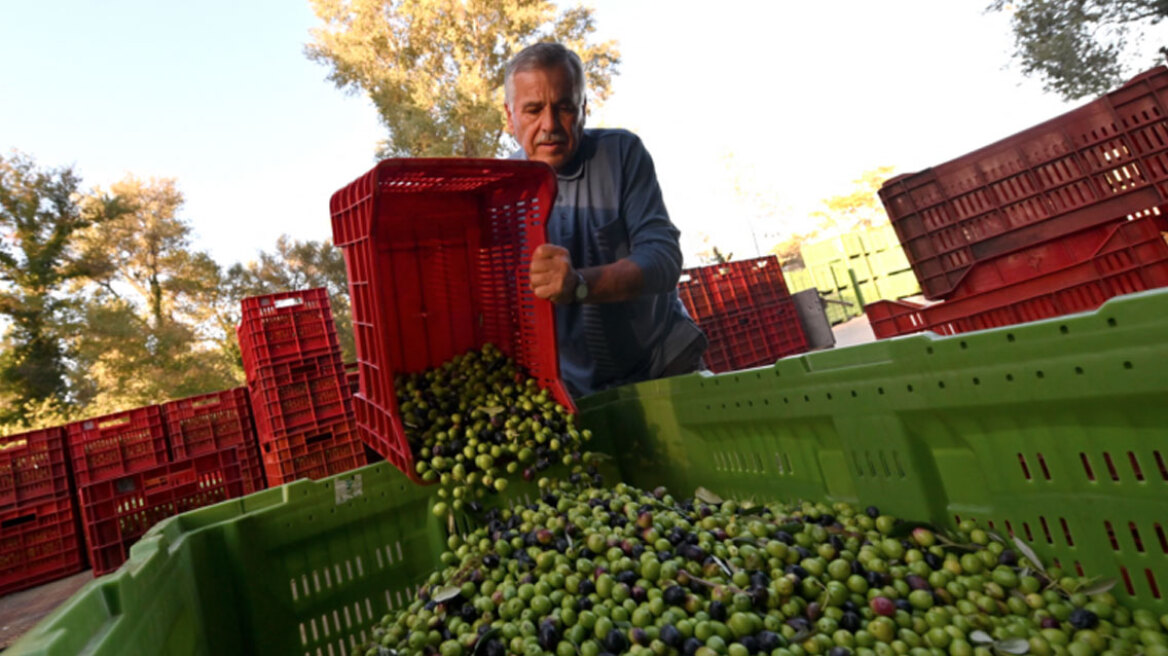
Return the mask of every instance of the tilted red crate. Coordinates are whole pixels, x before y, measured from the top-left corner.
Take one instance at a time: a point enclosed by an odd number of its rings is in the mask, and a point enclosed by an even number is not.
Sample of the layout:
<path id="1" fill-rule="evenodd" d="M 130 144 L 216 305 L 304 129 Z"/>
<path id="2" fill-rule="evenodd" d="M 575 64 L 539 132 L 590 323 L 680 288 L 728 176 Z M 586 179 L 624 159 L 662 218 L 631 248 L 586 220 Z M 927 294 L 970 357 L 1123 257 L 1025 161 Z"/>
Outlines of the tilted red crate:
<path id="1" fill-rule="evenodd" d="M 1168 200 L 1168 68 L 1161 66 L 1141 74 L 1120 88 L 1070 112 L 944 164 L 887 181 L 879 194 L 927 299 L 948 299 L 975 263 L 1113 220 L 1117 216 L 1134 215 Z"/>
<path id="2" fill-rule="evenodd" d="M 1047 243 L 979 266 L 985 268 L 991 281 L 1005 270 L 1018 276 L 1017 263 L 1036 263 L 1032 277 L 977 293 L 964 294 L 952 300 L 926 306 L 904 301 L 878 301 L 865 307 L 873 332 L 878 339 L 929 330 L 939 334 L 954 334 L 1027 322 L 1095 309 L 1114 296 L 1168 286 L 1168 246 L 1163 233 L 1168 227 L 1164 214 L 1158 214 L 1105 226 L 1106 234 L 1093 252 L 1078 262 L 1067 264 L 1064 257 L 1099 236 L 1100 228 L 1091 228 L 1069 238 L 1069 250 L 1063 252 Z M 1062 266 L 1046 271 L 1041 265 L 1044 255 L 1059 254 L 1048 259 Z M 1008 257 L 1018 261 L 1012 266 L 1004 262 Z"/>
<path id="3" fill-rule="evenodd" d="M 528 270 L 532 251 L 546 240 L 546 222 L 554 204 L 557 183 L 551 168 L 537 162 L 509 160 L 414 159 L 384 161 L 331 197 L 333 242 L 344 250 L 350 290 L 361 390 L 353 401 L 358 424 L 368 445 L 417 481 L 413 458 L 399 415 L 393 375 L 428 370 L 461 353 L 491 343 L 511 357 L 560 403 L 574 411 L 575 407 L 560 379 L 552 304 L 535 298 L 529 287 Z"/>
<path id="4" fill-rule="evenodd" d="M 78 531 L 76 508 L 73 497 L 66 492 L 23 504 L 0 509 L 0 596 L 55 580 L 81 571 L 83 567 L 83 544 Z"/>
<path id="5" fill-rule="evenodd" d="M 172 456 L 177 460 L 214 452 L 233 446 L 241 446 L 241 467 L 243 471 L 244 494 L 248 494 L 266 488 L 262 463 L 259 455 L 247 387 L 239 387 L 228 390 L 199 395 L 162 404 Z"/>
<path id="6" fill-rule="evenodd" d="M 77 486 L 107 480 L 167 463 L 169 459 L 164 421 L 160 406 L 152 405 L 67 424 L 67 434 L 74 480 Z"/>
<path id="7" fill-rule="evenodd" d="M 238 447 L 233 446 L 211 453 L 181 460 L 118 478 L 79 487 L 78 493 L 90 562 L 96 576 L 114 570 L 126 560 L 131 546 L 152 526 L 160 520 L 191 510 L 241 496 L 243 492 L 243 477 Z"/>
<path id="8" fill-rule="evenodd" d="M 0 511 L 16 508 L 34 501 L 70 493 L 70 484 L 64 427 L 59 426 L 0 437 Z"/>
<path id="9" fill-rule="evenodd" d="M 330 354 L 339 349 L 335 325 L 327 291 L 324 287 L 244 298 L 241 302 L 242 317 L 237 332 L 245 369 L 253 369 L 275 363 L 295 362 L 311 357 Z"/>

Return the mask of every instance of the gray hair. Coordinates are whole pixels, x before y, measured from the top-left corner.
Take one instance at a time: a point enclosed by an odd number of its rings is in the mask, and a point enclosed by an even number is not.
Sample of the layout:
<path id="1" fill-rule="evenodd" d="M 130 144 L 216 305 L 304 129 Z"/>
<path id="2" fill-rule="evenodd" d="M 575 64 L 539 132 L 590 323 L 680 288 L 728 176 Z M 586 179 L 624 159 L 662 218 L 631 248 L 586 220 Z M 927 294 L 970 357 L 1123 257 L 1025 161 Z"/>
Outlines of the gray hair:
<path id="1" fill-rule="evenodd" d="M 543 42 L 526 47 L 512 58 L 505 68 L 504 90 L 505 94 L 505 102 L 510 108 L 514 95 L 514 86 L 513 77 L 515 73 L 537 69 L 544 70 L 557 67 L 561 67 L 569 73 L 573 81 L 573 92 L 578 106 L 582 108 L 585 98 L 585 77 L 582 62 L 578 55 L 561 44 L 552 42 Z"/>

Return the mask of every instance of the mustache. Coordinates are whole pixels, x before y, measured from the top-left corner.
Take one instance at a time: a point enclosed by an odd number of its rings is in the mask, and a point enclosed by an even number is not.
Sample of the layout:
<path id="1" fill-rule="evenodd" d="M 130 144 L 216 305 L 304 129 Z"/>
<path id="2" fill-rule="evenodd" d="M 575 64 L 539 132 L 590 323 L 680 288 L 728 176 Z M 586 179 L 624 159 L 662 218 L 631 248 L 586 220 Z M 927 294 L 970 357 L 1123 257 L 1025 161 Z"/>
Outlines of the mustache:
<path id="1" fill-rule="evenodd" d="M 535 145 L 552 144 L 565 144 L 567 141 L 567 136 L 559 133 L 547 133 L 536 136 Z"/>

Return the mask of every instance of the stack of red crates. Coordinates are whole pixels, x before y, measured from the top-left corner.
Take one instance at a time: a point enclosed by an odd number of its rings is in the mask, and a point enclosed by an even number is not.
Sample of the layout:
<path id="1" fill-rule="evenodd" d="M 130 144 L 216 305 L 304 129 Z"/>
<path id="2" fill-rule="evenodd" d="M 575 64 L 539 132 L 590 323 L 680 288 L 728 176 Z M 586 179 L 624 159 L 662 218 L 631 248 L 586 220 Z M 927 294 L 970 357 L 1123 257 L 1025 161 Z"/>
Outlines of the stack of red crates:
<path id="1" fill-rule="evenodd" d="M 167 435 L 173 456 L 176 461 L 196 456 L 214 453 L 233 448 L 237 449 L 242 476 L 244 495 L 266 489 L 262 460 L 259 455 L 247 387 L 237 387 L 229 390 L 195 396 L 163 404 L 162 408 L 166 421 Z"/>
<path id="2" fill-rule="evenodd" d="M 79 572 L 83 567 L 83 551 L 75 504 L 71 491 L 64 428 L 53 427 L 0 438 L 0 596 Z"/>
<path id="3" fill-rule="evenodd" d="M 1163 228 L 1162 218 L 1168 202 L 1168 68 L 1161 66 L 1139 75 L 1120 88 L 1070 112 L 944 164 L 889 180 L 879 194 L 926 298 L 944 303 L 928 306 L 880 300 L 867 308 L 877 338 L 919 331 L 962 332 L 1094 309 L 1111 296 L 1164 285 L 1164 244 L 1150 236 Z"/>
<path id="4" fill-rule="evenodd" d="M 323 288 L 246 298 L 242 303 L 242 321 L 237 331 L 249 389 L 259 447 L 268 483 L 274 487 L 303 477 L 321 478 L 365 464 L 364 450 L 355 425 L 349 387 L 327 293 Z"/>
<path id="5" fill-rule="evenodd" d="M 163 407 L 151 405 L 67 425 L 69 447 L 90 562 L 96 576 L 114 570 L 127 559 L 130 548 L 149 528 L 162 519 L 196 508 L 241 496 L 245 491 L 238 447 L 230 447 L 199 456 L 170 459 Z"/>
<path id="6" fill-rule="evenodd" d="M 772 364 L 781 357 L 806 352 L 808 345 L 794 303 L 787 289 L 777 256 L 767 256 L 754 259 L 731 262 L 685 270 L 678 284 L 679 295 L 691 316 L 705 332 L 710 344 L 705 357 L 707 367 L 716 373 Z"/>

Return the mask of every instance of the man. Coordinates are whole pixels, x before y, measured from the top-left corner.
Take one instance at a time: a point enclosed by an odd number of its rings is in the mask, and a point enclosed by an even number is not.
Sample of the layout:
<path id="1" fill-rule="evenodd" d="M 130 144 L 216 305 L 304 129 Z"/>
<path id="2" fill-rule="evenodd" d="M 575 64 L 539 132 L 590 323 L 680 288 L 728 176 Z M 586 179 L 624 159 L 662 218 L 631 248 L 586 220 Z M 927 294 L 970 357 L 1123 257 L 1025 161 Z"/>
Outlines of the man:
<path id="1" fill-rule="evenodd" d="M 505 110 L 507 127 L 522 147 L 513 157 L 545 162 L 558 173 L 558 195 L 548 223 L 549 243 L 536 248 L 530 266 L 530 284 L 537 297 L 555 302 L 561 376 L 575 397 L 618 385 L 696 371 L 708 341 L 687 314 L 675 290 L 682 263 L 678 231 L 667 215 L 651 158 L 638 138 L 626 130 L 584 129 L 586 107 L 584 70 L 578 55 L 556 43 L 542 43 L 525 48 L 508 64 L 505 74 Z"/>

